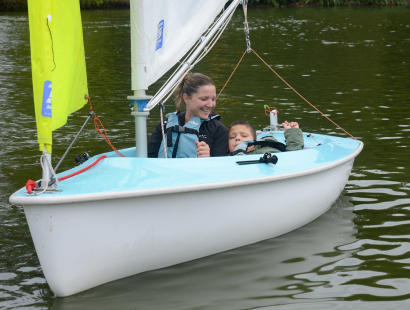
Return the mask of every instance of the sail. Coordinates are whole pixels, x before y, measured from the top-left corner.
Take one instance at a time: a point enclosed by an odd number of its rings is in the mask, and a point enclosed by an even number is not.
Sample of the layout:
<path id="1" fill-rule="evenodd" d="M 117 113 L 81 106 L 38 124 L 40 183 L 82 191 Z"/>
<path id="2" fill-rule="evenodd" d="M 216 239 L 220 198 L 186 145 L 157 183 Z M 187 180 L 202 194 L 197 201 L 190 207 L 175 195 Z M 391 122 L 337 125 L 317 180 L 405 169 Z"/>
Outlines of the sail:
<path id="1" fill-rule="evenodd" d="M 68 115 L 84 106 L 87 102 L 84 95 L 88 94 L 81 18 L 79 1 L 37 0 L 28 0 L 30 37 L 33 92 L 39 145 L 41 151 L 45 148 L 51 154 L 52 136 L 52 131 L 66 124 Z"/>
<path id="2" fill-rule="evenodd" d="M 130 4 L 131 24 L 132 90 L 147 90 L 148 86 L 155 82 L 179 61 L 191 48 L 200 38 L 203 33 L 212 23 L 223 8 L 226 0 L 131 0 Z"/>

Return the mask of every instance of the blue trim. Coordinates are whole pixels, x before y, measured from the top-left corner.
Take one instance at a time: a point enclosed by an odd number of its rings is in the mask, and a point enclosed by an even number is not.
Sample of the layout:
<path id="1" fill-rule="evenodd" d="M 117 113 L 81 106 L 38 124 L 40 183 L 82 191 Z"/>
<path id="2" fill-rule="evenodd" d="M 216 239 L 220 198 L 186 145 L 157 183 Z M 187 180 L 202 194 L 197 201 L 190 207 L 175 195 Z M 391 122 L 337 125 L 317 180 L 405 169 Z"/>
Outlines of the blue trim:
<path id="1" fill-rule="evenodd" d="M 164 26 L 164 20 L 161 20 L 158 25 L 157 28 L 157 32 L 156 49 L 155 48 L 156 52 L 158 49 L 162 48 L 163 44 L 163 40 Z"/>
<path id="2" fill-rule="evenodd" d="M 134 106 L 135 108 L 135 103 L 136 103 L 138 108 L 138 112 L 144 112 L 144 110 L 147 106 L 147 103 L 150 101 L 148 100 L 133 100 L 129 105 L 130 107 Z"/>

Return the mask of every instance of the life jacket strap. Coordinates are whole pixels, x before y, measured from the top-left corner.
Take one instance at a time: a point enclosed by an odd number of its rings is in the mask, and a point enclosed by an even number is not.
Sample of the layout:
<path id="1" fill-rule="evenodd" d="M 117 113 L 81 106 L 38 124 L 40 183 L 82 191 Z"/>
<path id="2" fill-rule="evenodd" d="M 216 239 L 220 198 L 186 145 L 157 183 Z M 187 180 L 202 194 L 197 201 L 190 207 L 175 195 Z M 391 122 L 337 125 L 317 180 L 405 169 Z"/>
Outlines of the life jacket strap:
<path id="1" fill-rule="evenodd" d="M 230 152 L 229 155 L 232 156 L 239 155 L 237 154 L 246 155 L 247 153 L 247 148 L 246 150 L 244 149 L 239 149 L 237 150 L 233 151 L 235 152 Z"/>
<path id="2" fill-rule="evenodd" d="M 274 148 L 282 152 L 286 152 L 286 145 L 280 142 L 275 141 L 263 140 L 257 140 L 252 142 L 247 146 L 252 145 L 259 145 L 263 147 L 269 147 Z"/>
<path id="3" fill-rule="evenodd" d="M 197 136 L 199 135 L 198 131 L 197 130 L 178 125 L 175 125 L 168 128 L 167 129 L 167 147 L 171 147 L 173 146 L 172 139 L 172 132 L 182 133 L 186 133 L 193 134 Z"/>
<path id="4" fill-rule="evenodd" d="M 269 140 L 251 140 L 249 141 L 245 141 L 240 144 L 246 144 L 246 148 L 242 148 L 236 149 L 232 152 L 229 153 L 230 156 L 234 156 L 239 154 L 246 155 L 248 147 L 254 145 L 259 145 L 263 147 L 270 147 L 278 150 L 281 152 L 286 152 L 286 145 L 280 142 L 273 141 Z"/>

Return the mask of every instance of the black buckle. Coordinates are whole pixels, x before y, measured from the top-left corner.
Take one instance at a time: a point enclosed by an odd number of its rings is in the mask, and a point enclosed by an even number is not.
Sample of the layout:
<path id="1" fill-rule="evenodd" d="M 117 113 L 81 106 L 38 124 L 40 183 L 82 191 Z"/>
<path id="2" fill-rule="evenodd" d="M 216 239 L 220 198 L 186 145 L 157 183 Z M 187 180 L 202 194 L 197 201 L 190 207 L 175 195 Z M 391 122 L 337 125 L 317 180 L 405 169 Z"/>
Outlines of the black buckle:
<path id="1" fill-rule="evenodd" d="M 259 160 L 245 161 L 241 161 L 235 162 L 240 165 L 253 164 L 265 163 L 266 164 L 276 164 L 278 160 L 277 156 L 276 155 L 272 155 L 269 153 L 265 153 L 263 157 L 262 156 Z"/>
<path id="2" fill-rule="evenodd" d="M 174 125 L 172 131 L 174 132 L 185 133 L 185 127 L 178 125 Z"/>

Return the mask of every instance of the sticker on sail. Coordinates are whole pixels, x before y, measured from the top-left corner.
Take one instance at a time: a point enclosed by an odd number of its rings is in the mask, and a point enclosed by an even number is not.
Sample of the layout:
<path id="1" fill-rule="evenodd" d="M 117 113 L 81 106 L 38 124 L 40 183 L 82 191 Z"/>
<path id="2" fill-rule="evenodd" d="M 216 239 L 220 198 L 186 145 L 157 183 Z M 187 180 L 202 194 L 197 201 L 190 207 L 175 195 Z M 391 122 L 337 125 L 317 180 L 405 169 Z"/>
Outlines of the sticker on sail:
<path id="1" fill-rule="evenodd" d="M 156 51 L 162 47 L 163 43 L 163 36 L 164 24 L 164 20 L 161 20 L 158 25 L 157 30 Z"/>
<path id="2" fill-rule="evenodd" d="M 46 80 L 44 83 L 43 93 L 42 108 L 42 113 L 41 111 L 42 116 L 47 117 L 52 117 L 52 82 Z"/>

